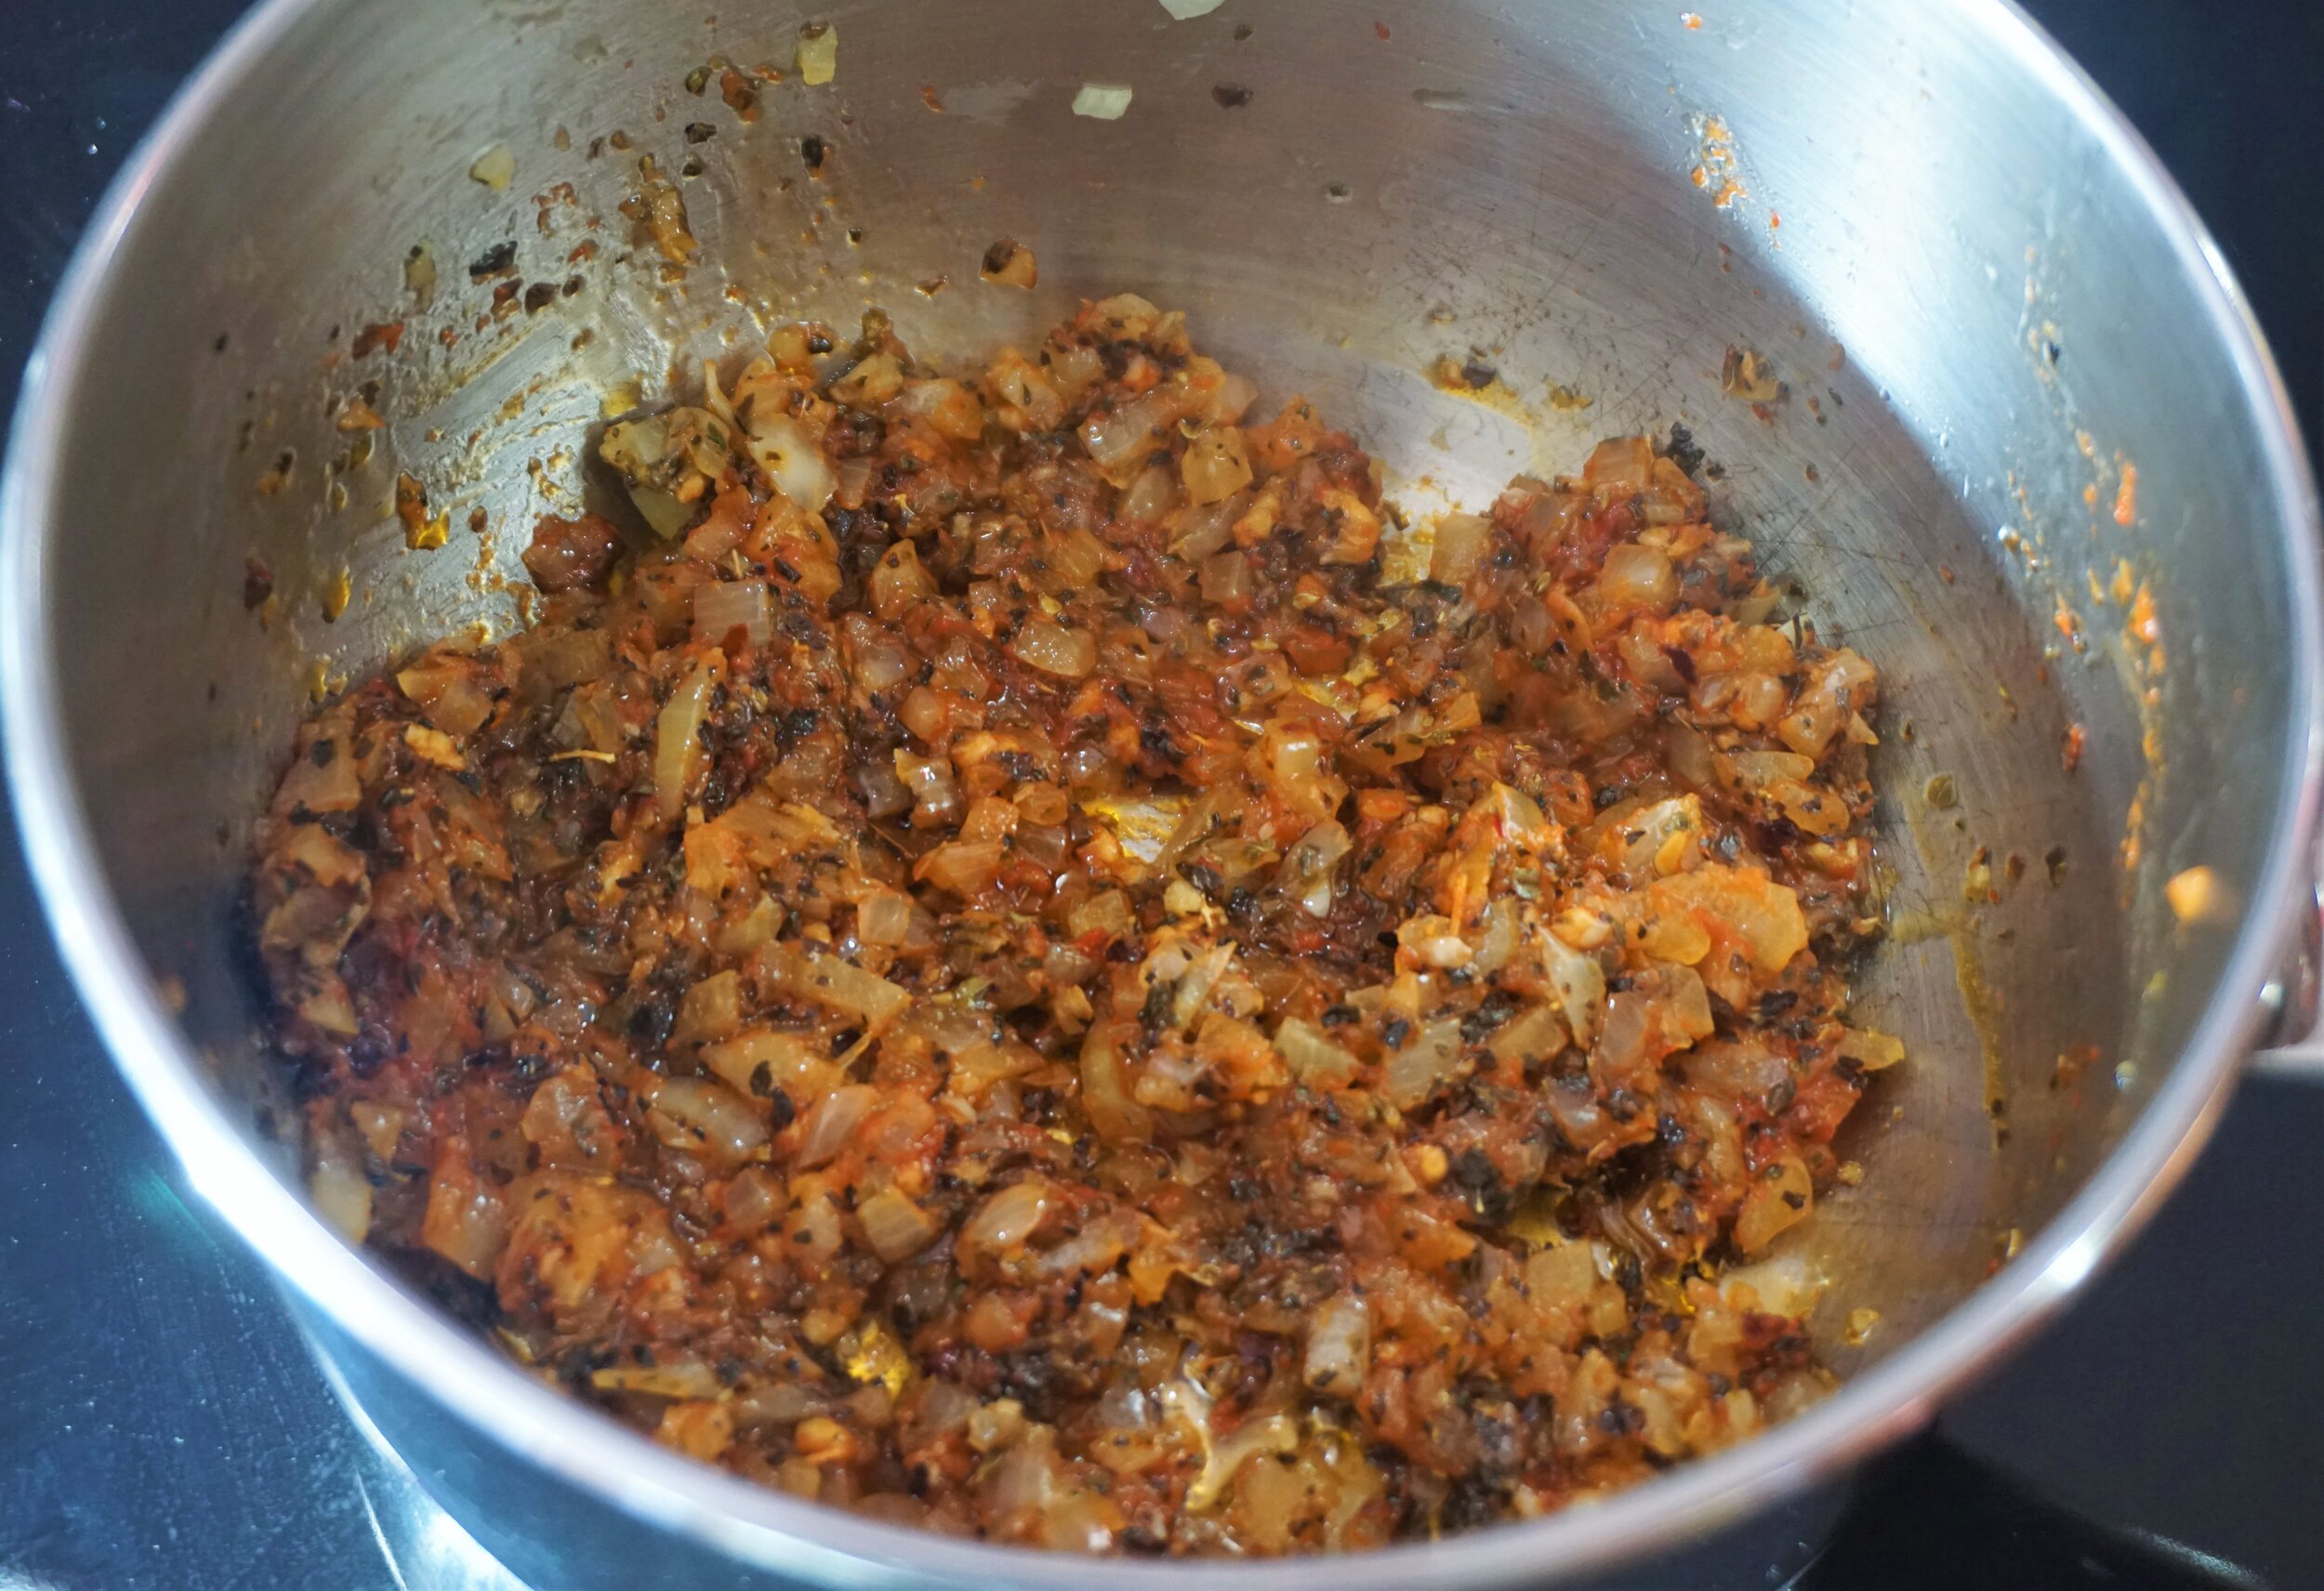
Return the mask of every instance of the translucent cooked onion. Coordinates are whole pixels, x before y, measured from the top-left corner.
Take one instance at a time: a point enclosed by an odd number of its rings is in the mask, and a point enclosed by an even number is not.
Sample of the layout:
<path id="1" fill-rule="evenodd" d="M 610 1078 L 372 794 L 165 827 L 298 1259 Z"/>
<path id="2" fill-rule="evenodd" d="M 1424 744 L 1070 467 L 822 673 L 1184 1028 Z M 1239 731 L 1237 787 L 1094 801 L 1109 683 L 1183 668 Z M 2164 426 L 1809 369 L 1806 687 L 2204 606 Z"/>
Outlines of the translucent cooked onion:
<path id="1" fill-rule="evenodd" d="M 799 1128 L 799 1145 L 793 1162 L 801 1170 L 812 1170 L 826 1164 L 840 1152 L 878 1103 L 878 1092 L 868 1085 L 852 1084 L 838 1088 L 815 1103 Z"/>
<path id="2" fill-rule="evenodd" d="M 1361 1062 L 1353 1053 L 1330 1040 L 1323 1031 L 1300 1019 L 1287 1019 L 1281 1023 L 1274 1037 L 1275 1045 L 1294 1076 L 1313 1088 L 1346 1087 L 1361 1071 Z"/>
<path id="3" fill-rule="evenodd" d="M 1191 440 L 1181 459 L 1180 471 L 1189 500 L 1198 506 L 1215 505 L 1234 495 L 1250 483 L 1254 476 L 1239 429 L 1230 426 L 1208 427 Z"/>
<path id="4" fill-rule="evenodd" d="M 1544 930 L 1538 937 L 1551 982 L 1565 1019 L 1578 1042 L 1587 1045 L 1592 1043 L 1601 1024 L 1606 997 L 1606 983 L 1603 968 L 1593 957 L 1569 947 L 1555 932 Z"/>
<path id="5" fill-rule="evenodd" d="M 1055 1190 L 1044 1177 L 1029 1177 L 993 1194 L 977 1210 L 961 1229 L 958 1243 L 963 1251 L 992 1252 L 1021 1247 L 1037 1230 L 1054 1204 Z"/>
<path id="6" fill-rule="evenodd" d="M 648 1098 L 652 1108 L 683 1130 L 671 1147 L 693 1150 L 717 1164 L 733 1164 L 768 1140 L 769 1133 L 763 1110 L 717 1083 L 699 1078 L 675 1077 L 657 1081 Z"/>
<path id="7" fill-rule="evenodd" d="M 773 627 L 769 590 L 762 579 L 733 582 L 708 582 L 693 588 L 693 630 L 696 640 L 721 642 L 735 628 L 743 629 L 752 644 L 762 645 L 772 637 Z"/>
<path id="8" fill-rule="evenodd" d="M 1459 1022 L 1446 1020 L 1425 1024 L 1400 1050 L 1391 1051 L 1383 1066 L 1382 1094 L 1400 1110 L 1411 1111 L 1429 1098 L 1438 1087 L 1452 1080 L 1461 1065 L 1461 1041 Z"/>
<path id="9" fill-rule="evenodd" d="M 1437 522 L 1431 554 L 1430 577 L 1438 582 L 1455 585 L 1465 583 L 1482 567 L 1491 546 L 1492 528 L 1489 521 L 1474 514 L 1457 513 L 1448 515 Z"/>
<path id="10" fill-rule="evenodd" d="M 900 539 L 882 555 L 868 583 L 873 610 L 882 621 L 895 622 L 938 590 L 936 582 L 920 562 L 916 545 L 908 539 Z"/>
<path id="11" fill-rule="evenodd" d="M 787 993 L 817 1001 L 875 1023 L 891 1021 L 909 1006 L 912 997 L 903 988 L 807 942 L 790 942 L 769 947 L 759 958 L 772 982 Z"/>
<path id="12" fill-rule="evenodd" d="M 1167 388 L 1157 388 L 1107 414 L 1093 415 L 1082 425 L 1079 434 L 1089 454 L 1107 475 L 1127 482 L 1143 465 L 1148 455 L 1164 444 L 1166 429 L 1174 426 L 1182 412 L 1178 395 Z"/>
<path id="13" fill-rule="evenodd" d="M 867 1242 L 879 1258 L 890 1264 L 899 1263 L 928 1246 L 942 1229 L 941 1224 L 907 1196 L 891 1187 L 869 1195 L 860 1202 L 855 1212 Z"/>
<path id="14" fill-rule="evenodd" d="M 1294 897 L 1308 914 L 1319 919 L 1328 916 L 1333 905 L 1335 870 L 1353 847 L 1353 842 L 1344 827 L 1335 821 L 1327 821 L 1312 825 L 1286 854 L 1276 875 L 1276 886 Z"/>
<path id="15" fill-rule="evenodd" d="M 654 769 L 655 803 L 664 820 L 674 820 L 684 808 L 693 782 L 706 759 L 700 742 L 700 731 L 707 714 L 711 696 L 724 674 L 724 654 L 714 649 L 700 657 L 671 695 L 658 716 Z"/>
<path id="16" fill-rule="evenodd" d="M 1360 1390 L 1369 1365 L 1369 1318 L 1363 1300 L 1341 1294 L 1325 1303 L 1310 1321 L 1302 1367 L 1302 1380 L 1311 1389 L 1342 1399 L 1352 1398 Z"/>
<path id="17" fill-rule="evenodd" d="M 1073 630 L 1038 618 L 1028 620 L 1012 638 L 1009 649 L 1012 656 L 1033 667 L 1063 678 L 1076 679 L 1089 676 L 1097 666 L 1096 639 L 1086 630 Z"/>
<path id="18" fill-rule="evenodd" d="M 778 412 L 767 413 L 764 406 L 754 402 L 746 433 L 747 452 L 786 499 L 810 513 L 818 512 L 829 501 L 836 485 L 836 474 L 815 439 L 799 420 Z"/>
<path id="19" fill-rule="evenodd" d="M 858 902 L 856 930 L 858 938 L 865 943 L 892 946 L 904 943 L 908 934 L 911 920 L 912 901 L 909 896 L 899 891 L 882 889 L 869 894 Z"/>

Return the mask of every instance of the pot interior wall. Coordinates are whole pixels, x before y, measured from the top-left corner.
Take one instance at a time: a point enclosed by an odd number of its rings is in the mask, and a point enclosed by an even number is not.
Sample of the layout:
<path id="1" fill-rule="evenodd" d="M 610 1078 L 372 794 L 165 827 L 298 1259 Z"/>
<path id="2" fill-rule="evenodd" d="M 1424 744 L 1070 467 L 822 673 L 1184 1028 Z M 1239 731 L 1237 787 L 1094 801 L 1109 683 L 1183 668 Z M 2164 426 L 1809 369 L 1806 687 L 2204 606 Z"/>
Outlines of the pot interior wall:
<path id="1" fill-rule="evenodd" d="M 1834 1280 L 1825 1312 L 1881 1311 L 1863 1353 L 1887 1352 L 1957 1300 L 2080 1188 L 2166 1074 L 2211 991 L 2228 935 L 2172 926 L 2159 882 L 2199 861 L 2248 900 L 2278 803 L 2294 693 L 2273 660 L 2291 622 L 2248 414 L 2161 233 L 2065 110 L 2006 86 L 1961 26 L 1781 4 L 1692 28 L 1659 5 L 1225 7 L 1181 23 L 1150 0 L 1028 0 L 1004 7 L 837 6 L 837 80 L 807 87 L 793 68 L 801 11 L 746 0 L 701 14 L 586 0 L 549 5 L 317 5 L 268 62 L 269 95 L 231 104 L 181 150 L 119 246 L 104 316 L 68 395 L 74 493 L 51 551 L 61 680 L 75 773 L 124 914 L 238 1099 L 267 1096 L 234 908 L 250 827 L 309 694 L 461 625 L 508 625 L 529 525 L 582 499 L 588 427 L 801 314 L 846 327 L 877 304 L 916 348 L 961 362 L 1037 332 L 1078 298 L 1128 289 L 1187 312 L 1198 341 L 1278 398 L 1303 391 L 1388 461 L 1407 505 L 1481 506 L 1512 473 L 1576 468 L 1597 436 L 1686 425 L 1717 466 L 1720 511 L 1801 594 L 1792 606 L 1882 669 L 1882 813 L 1894 930 L 1865 970 L 1862 1019 L 1909 1042 L 1849 1132 L 1864 1172 L 1798 1238 Z M 623 210 L 649 160 L 680 189 L 702 258 L 675 270 Z M 447 546 L 409 552 L 390 502 L 405 472 L 451 517 Z M 1036 251 L 1041 284 L 1031 294 L 981 283 L 978 260 L 1002 236 Z M 1761 408 L 1722 391 L 1730 348 L 1763 355 L 1787 392 Z M 1499 372 L 1490 393 L 1455 396 L 1429 375 L 1443 358 Z M 1085 81 L 1134 89 L 1119 121 L 1071 113 Z M 361 390 L 390 424 L 372 438 L 337 428 L 335 407 Z M 2126 629 L 2138 589 L 2150 588 L 2168 664 Z M 272 572 L 275 608 L 245 608 L 249 559 Z M 505 191 L 470 175 L 495 147 L 514 164 Z M 344 571 L 353 600 L 326 623 L 324 596 Z M 1964 895 L 1979 857 L 1998 901 Z"/>

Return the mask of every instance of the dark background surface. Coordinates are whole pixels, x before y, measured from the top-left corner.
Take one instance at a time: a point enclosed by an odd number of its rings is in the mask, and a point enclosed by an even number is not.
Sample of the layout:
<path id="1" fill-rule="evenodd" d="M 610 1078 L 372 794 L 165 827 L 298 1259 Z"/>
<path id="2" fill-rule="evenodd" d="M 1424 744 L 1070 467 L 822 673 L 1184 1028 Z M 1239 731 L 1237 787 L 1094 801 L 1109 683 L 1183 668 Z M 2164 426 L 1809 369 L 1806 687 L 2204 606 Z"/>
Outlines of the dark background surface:
<path id="1" fill-rule="evenodd" d="M 9 1107 L 0 1117 L 0 1591 L 383 1591 L 403 1584 L 379 1552 L 363 1479 L 377 1469 L 319 1380 L 257 1264 L 186 1202 L 156 1140 L 99 1049 L 59 965 L 11 838 L 0 841 L 0 1049 Z M 2324 1509 L 2324 1201 L 2316 1194 L 2324 1091 L 2271 1082 L 2247 1087 L 2180 1195 L 2077 1308 L 1887 1468 L 1835 1555 L 1810 1578 L 1816 1588 L 2062 1587 L 2165 1584 L 2106 1548 L 2104 1534 L 2168 1539 L 2196 1567 L 2225 1561 L 2276 1587 L 2324 1585 L 2317 1547 Z M 2271 338 L 2314 447 L 2324 427 L 2324 3 L 2304 0 L 2028 0 L 2028 7 L 2081 60 L 2161 153 L 2221 242 Z M 41 311 L 103 186 L 180 80 L 244 7 L 235 0 L 0 0 L 0 417 L 9 412 Z M 2060 1538 L 2053 1519 L 2017 1520 L 2039 1496 L 2100 1522 L 2088 1538 Z"/>

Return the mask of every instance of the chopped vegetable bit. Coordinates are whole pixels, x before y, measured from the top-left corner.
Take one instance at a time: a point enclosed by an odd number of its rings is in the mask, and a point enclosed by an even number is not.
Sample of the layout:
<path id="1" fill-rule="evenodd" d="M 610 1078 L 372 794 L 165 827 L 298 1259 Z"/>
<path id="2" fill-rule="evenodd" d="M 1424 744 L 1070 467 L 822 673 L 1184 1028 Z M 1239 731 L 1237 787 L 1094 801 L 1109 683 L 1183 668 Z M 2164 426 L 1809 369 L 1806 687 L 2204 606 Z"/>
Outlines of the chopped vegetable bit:
<path id="1" fill-rule="evenodd" d="M 829 84 L 835 76 L 838 44 L 838 33 L 835 24 L 813 23 L 801 27 L 797 46 L 796 63 L 802 84 L 808 86 L 820 86 Z"/>
<path id="2" fill-rule="evenodd" d="M 905 346 L 890 318 L 780 327 L 739 370 L 707 363 L 677 404 L 614 416 L 598 445 L 624 518 L 544 516 L 522 547 L 534 623 L 496 643 L 456 636 L 334 696 L 324 671 L 256 843 L 247 913 L 305 1113 L 309 1185 L 320 1214 L 464 1302 L 520 1361 L 682 1454 L 890 1519 L 1010 1544 L 1247 1557 L 1370 1546 L 1563 1506 L 1745 1439 L 1829 1390 L 1806 1323 L 1817 1292 L 1790 1239 L 1848 1170 L 1832 1139 L 1905 1043 L 1849 1021 L 1849 953 L 1877 925 L 1868 775 L 1880 685 L 1867 659 L 1777 625 L 1748 543 L 1714 519 L 1686 438 L 1621 437 L 1412 536 L 1358 442 L 1300 397 L 1260 410 L 1257 383 L 1197 351 L 1182 315 L 1121 294 L 967 373 Z M 442 523 L 407 475 L 396 508 L 416 538 Z M 650 168 L 633 219 L 682 235 Z"/>
<path id="3" fill-rule="evenodd" d="M 1130 106 L 1134 90 L 1129 85 L 1085 83 L 1078 89 L 1072 104 L 1073 114 L 1101 120 L 1115 120 L 1122 116 Z"/>
<path id="4" fill-rule="evenodd" d="M 473 179 L 496 191 L 507 191 L 514 176 L 515 163 L 513 155 L 505 144 L 495 144 L 477 157 L 470 166 L 469 174 Z"/>

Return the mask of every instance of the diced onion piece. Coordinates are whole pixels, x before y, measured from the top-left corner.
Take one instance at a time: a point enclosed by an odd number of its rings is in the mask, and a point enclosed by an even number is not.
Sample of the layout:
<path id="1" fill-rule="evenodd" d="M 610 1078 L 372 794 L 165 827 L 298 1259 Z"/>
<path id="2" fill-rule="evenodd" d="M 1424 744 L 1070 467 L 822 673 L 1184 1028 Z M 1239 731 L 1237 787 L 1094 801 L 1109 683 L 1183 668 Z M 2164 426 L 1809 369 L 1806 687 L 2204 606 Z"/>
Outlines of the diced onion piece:
<path id="1" fill-rule="evenodd" d="M 649 1105 L 679 1131 L 662 1135 L 674 1147 L 702 1153 L 715 1164 L 733 1164 L 768 1140 L 769 1132 L 763 1110 L 720 1084 L 693 1076 L 659 1079 L 649 1095 Z"/>
<path id="2" fill-rule="evenodd" d="M 1002 840 L 978 842 L 956 841 L 941 845 L 920 859 L 914 868 L 914 877 L 968 899 L 976 896 L 993 883 L 1007 854 Z"/>
<path id="3" fill-rule="evenodd" d="M 1181 459 L 1180 470 L 1189 499 L 1197 506 L 1208 506 L 1228 498 L 1249 484 L 1254 475 L 1238 428 L 1229 426 L 1208 427 L 1193 439 Z"/>
<path id="4" fill-rule="evenodd" d="M 881 621 L 895 622 L 938 590 L 937 582 L 919 560 L 916 543 L 902 538 L 883 553 L 868 582 L 872 607 Z"/>
<path id="5" fill-rule="evenodd" d="M 721 642 L 733 629 L 742 628 L 753 645 L 763 645 L 774 634 L 768 585 L 761 579 L 732 582 L 707 582 L 693 588 L 693 635 L 698 641 Z"/>
<path id="6" fill-rule="evenodd" d="M 1773 882 L 1764 871 L 1709 863 L 1697 870 L 1659 881 L 1655 888 L 1726 924 L 1745 941 L 1759 970 L 1769 975 L 1779 971 L 1807 945 L 1807 927 L 1794 890 Z"/>
<path id="7" fill-rule="evenodd" d="M 1285 1454 L 1298 1451 L 1300 1427 L 1289 1415 L 1278 1413 L 1244 1423 L 1227 1436 L 1214 1440 L 1203 1469 L 1187 1490 L 1184 1506 L 1189 1512 L 1203 1513 L 1216 1505 L 1245 1463 L 1262 1454 Z"/>
<path id="8" fill-rule="evenodd" d="M 1097 661 L 1096 640 L 1088 631 L 1068 629 L 1042 618 L 1033 618 L 1020 627 L 1008 645 L 1010 654 L 1028 665 L 1069 680 L 1085 677 L 1094 670 Z"/>
<path id="9" fill-rule="evenodd" d="M 1343 1399 L 1352 1399 L 1360 1390 L 1369 1365 L 1369 1319 L 1364 1300 L 1342 1294 L 1326 1302 L 1310 1322 L 1302 1367 L 1302 1380 L 1311 1390 Z"/>
<path id="10" fill-rule="evenodd" d="M 784 992 L 819 1002 L 882 1026 L 901 1014 L 911 1004 L 911 995 L 900 986 L 852 965 L 835 954 L 799 942 L 774 945 L 764 952 L 769 977 Z"/>
<path id="11" fill-rule="evenodd" d="M 732 1035 L 741 1026 L 741 993 L 739 974 L 731 969 L 716 973 L 693 984 L 680 1000 L 671 1037 L 677 1043 L 721 1039 Z"/>
<path id="12" fill-rule="evenodd" d="M 1087 452 L 1111 480 L 1126 484 L 1145 463 L 1149 455 L 1163 443 L 1166 428 L 1174 426 L 1181 414 L 1179 395 L 1167 387 L 1155 388 L 1106 414 L 1091 415 L 1080 427 L 1079 434 Z"/>
<path id="13" fill-rule="evenodd" d="M 899 890 L 879 889 L 868 894 L 857 903 L 856 936 L 865 943 L 891 946 L 903 944 L 908 936 L 912 911 L 912 899 Z"/>
<path id="14" fill-rule="evenodd" d="M 1353 841 L 1342 824 L 1328 820 L 1312 825 L 1287 853 L 1276 875 L 1277 886 L 1295 898 L 1309 915 L 1320 919 L 1329 915 L 1334 901 L 1334 874 L 1338 864 L 1353 848 Z"/>
<path id="15" fill-rule="evenodd" d="M 1902 1041 L 1892 1035 L 1868 1029 L 1846 1029 L 1836 1051 L 1841 1058 L 1854 1060 L 1866 1072 L 1881 1071 L 1899 1063 L 1906 1058 L 1906 1047 Z"/>
<path id="16" fill-rule="evenodd" d="M 1102 120 L 1119 119 L 1129 108 L 1134 96 L 1132 87 L 1127 85 L 1085 83 L 1077 90 L 1072 105 L 1073 114 Z"/>
<path id="17" fill-rule="evenodd" d="M 816 1102 L 799 1128 L 799 1146 L 794 1162 L 801 1170 L 812 1170 L 828 1163 L 839 1153 L 878 1101 L 878 1091 L 868 1085 L 853 1084 L 841 1086 Z"/>
<path id="18" fill-rule="evenodd" d="M 1591 1045 L 1600 1029 L 1606 999 L 1606 984 L 1604 972 L 1595 958 L 1568 947 L 1556 933 L 1545 930 L 1538 936 L 1551 981 L 1567 1022 L 1578 1044 Z"/>
<path id="19" fill-rule="evenodd" d="M 961 1229 L 957 1246 L 970 1253 L 997 1251 L 1022 1246 L 1036 1231 L 1055 1203 L 1055 1190 L 1045 1178 L 1030 1177 L 996 1192 L 982 1204 Z"/>
<path id="20" fill-rule="evenodd" d="M 1478 515 L 1456 512 L 1444 517 L 1435 527 L 1430 564 L 1430 578 L 1441 584 L 1458 585 L 1466 582 L 1481 569 L 1491 546 L 1492 530 L 1490 522 Z"/>
<path id="21" fill-rule="evenodd" d="M 1596 586 L 1599 601 L 1607 608 L 1667 611 L 1677 598 L 1677 579 L 1669 557 L 1657 549 L 1634 544 L 1617 545 L 1608 551 Z"/>
<path id="22" fill-rule="evenodd" d="M 1500 1062 L 1520 1064 L 1549 1059 L 1564 1049 L 1566 1042 L 1566 1026 L 1547 1003 L 1527 1007 L 1498 1029 L 1487 1042 L 1487 1050 Z"/>
<path id="23" fill-rule="evenodd" d="M 828 23 L 811 23 L 800 28 L 796 52 L 796 62 L 802 85 L 812 87 L 829 84 L 835 78 L 838 38 L 836 25 Z"/>
<path id="24" fill-rule="evenodd" d="M 677 687 L 658 715 L 654 769 L 656 807 L 664 820 L 675 820 L 684 808 L 693 780 L 699 774 L 705 758 L 699 737 L 713 692 L 723 677 L 726 664 L 722 652 L 714 648 L 703 654 Z"/>
<path id="25" fill-rule="evenodd" d="M 481 153 L 472 163 L 469 174 L 472 179 L 495 191 L 505 191 L 509 186 L 515 173 L 515 159 L 506 144 L 495 144 Z"/>
<path id="26" fill-rule="evenodd" d="M 1280 1024 L 1274 1038 L 1275 1045 L 1295 1077 L 1311 1087 L 1319 1089 L 1346 1086 L 1360 1072 L 1360 1062 L 1353 1053 L 1330 1040 L 1324 1032 L 1299 1019 L 1287 1019 Z"/>
<path id="27" fill-rule="evenodd" d="M 865 1240 L 882 1261 L 893 1265 L 925 1249 L 942 1229 L 942 1225 L 900 1190 L 891 1188 L 870 1194 L 859 1203 L 855 1214 L 864 1229 Z"/>
<path id="28" fill-rule="evenodd" d="M 800 421 L 763 404 L 754 402 L 746 434 L 746 448 L 786 499 L 810 514 L 821 510 L 832 495 L 837 480 L 833 467 L 822 452 L 818 442 Z"/>
<path id="29" fill-rule="evenodd" d="M 349 1146 L 318 1137 L 316 1160 L 309 1178 L 310 1199 L 318 1214 L 350 1243 L 362 1243 L 369 1233 L 372 1217 L 372 1190 L 358 1155 Z"/>
<path id="30" fill-rule="evenodd" d="M 1735 1222 L 1732 1234 L 1738 1248 L 1747 1254 L 1759 1252 L 1783 1231 L 1805 1218 L 1813 1207 L 1813 1189 L 1806 1167 L 1797 1154 L 1786 1153 L 1753 1181 Z"/>
<path id="31" fill-rule="evenodd" d="M 1449 1019 L 1428 1023 L 1409 1039 L 1403 1049 L 1390 1053 L 1383 1069 L 1382 1092 L 1392 1104 L 1404 1111 L 1414 1110 L 1458 1072 L 1461 1058 L 1459 1022 Z"/>

